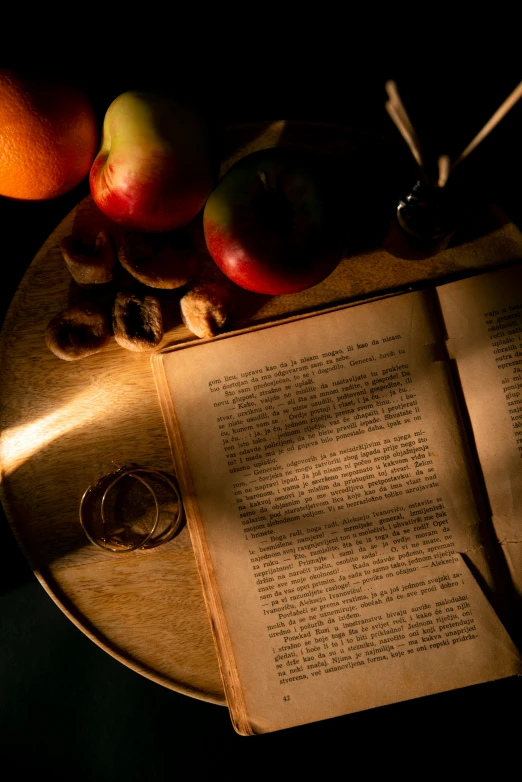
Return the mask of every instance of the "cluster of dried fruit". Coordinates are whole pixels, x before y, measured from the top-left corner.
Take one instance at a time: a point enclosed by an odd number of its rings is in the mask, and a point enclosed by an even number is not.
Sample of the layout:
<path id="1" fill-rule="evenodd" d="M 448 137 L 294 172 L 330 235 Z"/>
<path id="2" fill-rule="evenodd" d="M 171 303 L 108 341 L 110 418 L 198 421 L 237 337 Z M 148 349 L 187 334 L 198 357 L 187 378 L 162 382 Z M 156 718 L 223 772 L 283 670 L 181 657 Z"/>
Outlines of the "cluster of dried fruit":
<path id="1" fill-rule="evenodd" d="M 60 248 L 72 279 L 69 306 L 52 318 L 47 327 L 45 337 L 48 348 L 62 360 L 73 361 L 97 353 L 107 346 L 113 336 L 120 346 L 133 351 L 151 351 L 159 345 L 164 335 L 164 308 L 175 305 L 185 326 L 198 337 L 207 338 L 214 336 L 225 326 L 229 314 L 233 286 L 225 280 L 219 280 L 205 272 L 205 257 L 194 244 L 189 231 L 178 230 L 168 233 L 147 234 L 134 231 L 111 237 L 107 231 L 101 229 L 92 245 L 72 235 L 63 238 Z"/>

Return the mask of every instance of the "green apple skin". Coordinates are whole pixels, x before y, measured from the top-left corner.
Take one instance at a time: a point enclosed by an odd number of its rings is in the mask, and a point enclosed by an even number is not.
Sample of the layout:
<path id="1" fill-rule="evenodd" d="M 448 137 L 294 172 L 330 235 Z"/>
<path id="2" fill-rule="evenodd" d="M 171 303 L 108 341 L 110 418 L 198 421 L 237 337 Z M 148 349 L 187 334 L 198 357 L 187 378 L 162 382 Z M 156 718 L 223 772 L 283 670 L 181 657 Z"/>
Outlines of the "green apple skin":
<path id="1" fill-rule="evenodd" d="M 195 110 L 167 96 L 154 93 L 129 91 L 121 94 L 111 103 L 104 117 L 101 146 L 91 168 L 89 181 L 92 197 L 101 211 L 115 222 L 130 229 L 148 232 L 160 232 L 173 230 L 187 224 L 201 211 L 214 184 L 212 145 L 209 131 L 205 123 Z"/>
<path id="2" fill-rule="evenodd" d="M 249 154 L 234 164 L 219 182 L 206 202 L 203 214 L 204 234 L 209 253 L 223 273 L 238 285 L 253 292 L 274 295 L 291 294 L 313 286 L 329 275 L 342 258 L 344 243 L 339 209 L 331 176 L 320 157 L 311 152 L 292 148 L 275 147 Z"/>

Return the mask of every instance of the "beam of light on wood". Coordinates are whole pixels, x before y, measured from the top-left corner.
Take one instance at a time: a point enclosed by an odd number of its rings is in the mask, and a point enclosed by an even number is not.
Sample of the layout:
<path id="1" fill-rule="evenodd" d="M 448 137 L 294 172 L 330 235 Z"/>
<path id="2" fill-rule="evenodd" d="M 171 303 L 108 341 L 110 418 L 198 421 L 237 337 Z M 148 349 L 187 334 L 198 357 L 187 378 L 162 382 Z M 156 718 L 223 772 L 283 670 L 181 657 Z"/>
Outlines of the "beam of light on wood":
<path id="1" fill-rule="evenodd" d="M 108 408 L 112 404 L 110 398 L 95 388 L 78 395 L 64 406 L 37 420 L 6 429 L 0 434 L 0 463 L 1 469 L 0 478 L 7 477 L 39 451 L 61 437 L 87 424 L 93 424 L 100 421 Z"/>

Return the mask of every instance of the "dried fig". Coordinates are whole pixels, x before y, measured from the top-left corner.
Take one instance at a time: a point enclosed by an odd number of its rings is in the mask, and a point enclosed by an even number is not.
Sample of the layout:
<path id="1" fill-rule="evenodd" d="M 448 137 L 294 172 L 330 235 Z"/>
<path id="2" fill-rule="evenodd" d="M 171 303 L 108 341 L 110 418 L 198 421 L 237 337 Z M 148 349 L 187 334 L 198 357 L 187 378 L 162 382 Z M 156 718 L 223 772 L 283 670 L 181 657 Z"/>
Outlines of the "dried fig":
<path id="1" fill-rule="evenodd" d="M 109 344 L 111 337 L 111 329 L 109 320 L 103 309 L 89 304 L 74 306 L 60 312 L 49 322 L 45 334 L 46 345 L 58 357 L 67 361 L 74 361 L 97 353 Z"/>
<path id="2" fill-rule="evenodd" d="M 73 280 L 80 285 L 94 285 L 107 283 L 112 280 L 117 259 L 109 235 L 104 231 L 99 231 L 93 248 L 71 236 L 67 236 L 62 239 L 60 246 L 63 256 Z"/>
<path id="3" fill-rule="evenodd" d="M 230 292 L 226 286 L 210 282 L 197 285 L 181 298 L 180 303 L 181 316 L 185 326 L 197 336 L 203 338 L 209 338 L 216 335 L 224 326 L 228 318 L 231 300 Z"/>
<path id="4" fill-rule="evenodd" d="M 141 295 L 131 292 L 119 292 L 116 297 L 113 310 L 113 328 L 115 340 L 124 348 L 134 351 L 143 351 L 152 350 L 160 343 L 163 336 L 163 327 L 161 307 L 157 298 L 150 295 Z"/>
<path id="5" fill-rule="evenodd" d="M 135 231 L 124 233 L 118 252 L 118 258 L 122 266 L 139 281 L 149 287 L 165 289 L 174 289 L 183 286 L 196 275 L 198 267 L 198 255 L 191 242 L 188 234 L 182 229 L 164 234 L 149 234 Z"/>

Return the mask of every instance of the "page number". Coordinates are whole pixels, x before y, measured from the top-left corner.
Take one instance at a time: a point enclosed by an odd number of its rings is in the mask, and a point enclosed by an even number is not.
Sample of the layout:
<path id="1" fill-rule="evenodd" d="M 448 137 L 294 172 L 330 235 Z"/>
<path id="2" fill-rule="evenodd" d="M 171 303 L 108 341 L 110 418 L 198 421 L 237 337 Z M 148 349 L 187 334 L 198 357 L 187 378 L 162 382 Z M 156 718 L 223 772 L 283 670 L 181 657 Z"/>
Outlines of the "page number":
<path id="1" fill-rule="evenodd" d="M 283 695 L 283 701 L 288 701 L 290 700 L 290 696 L 289 695 L 285 695 L 284 697 Z"/>

